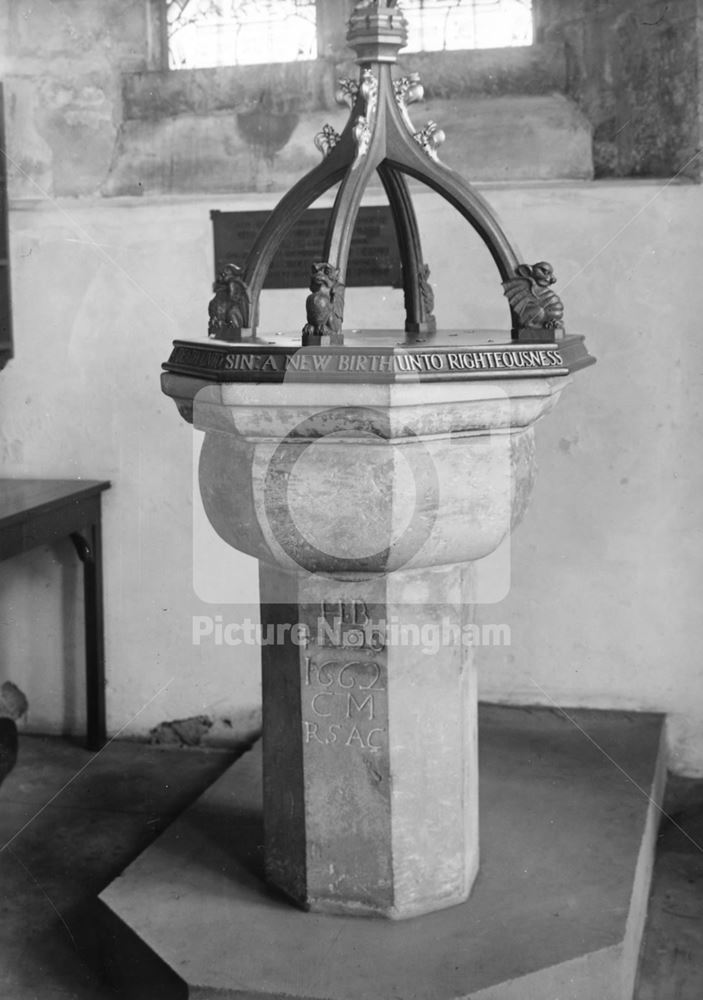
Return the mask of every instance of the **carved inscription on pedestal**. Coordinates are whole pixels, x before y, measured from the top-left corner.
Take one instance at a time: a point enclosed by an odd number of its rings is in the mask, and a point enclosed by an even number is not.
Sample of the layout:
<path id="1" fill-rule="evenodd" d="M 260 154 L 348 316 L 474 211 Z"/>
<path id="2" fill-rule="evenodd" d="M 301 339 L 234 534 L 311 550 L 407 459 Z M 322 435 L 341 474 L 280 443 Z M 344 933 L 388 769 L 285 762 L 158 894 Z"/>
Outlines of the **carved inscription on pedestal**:
<path id="1" fill-rule="evenodd" d="M 303 740 L 306 745 L 314 744 L 351 751 L 364 750 L 377 753 L 386 746 L 387 732 L 385 723 L 387 710 L 386 697 L 385 670 L 378 660 L 337 658 L 330 659 L 328 655 L 318 654 L 314 656 L 306 656 L 303 698 Z"/>
<path id="2" fill-rule="evenodd" d="M 383 656 L 383 643 L 378 631 L 371 628 L 372 623 L 364 601 L 322 602 L 315 635 L 316 642 L 309 645 L 304 658 L 302 692 L 302 733 L 304 745 L 349 752 L 362 751 L 377 754 L 387 746 L 387 676 Z"/>
<path id="3" fill-rule="evenodd" d="M 378 618 L 374 619 L 370 613 L 367 605 L 363 600 L 356 598 L 349 601 L 335 600 L 321 602 L 316 631 L 316 642 L 318 646 L 326 648 L 343 648 L 351 650 L 369 650 L 374 653 L 381 653 L 385 648 L 385 623 Z"/>

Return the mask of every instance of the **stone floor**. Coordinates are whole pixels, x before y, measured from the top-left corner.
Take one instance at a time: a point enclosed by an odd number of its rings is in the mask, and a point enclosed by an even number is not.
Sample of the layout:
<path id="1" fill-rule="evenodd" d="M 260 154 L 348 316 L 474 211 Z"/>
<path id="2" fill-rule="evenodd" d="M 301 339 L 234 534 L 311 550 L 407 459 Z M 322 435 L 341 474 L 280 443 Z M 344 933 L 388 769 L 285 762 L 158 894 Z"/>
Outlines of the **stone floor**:
<path id="1" fill-rule="evenodd" d="M 170 749 L 123 742 L 112 743 L 97 756 L 61 739 L 22 736 L 18 763 L 0 787 L 0 874 L 2 919 L 0 923 L 0 998 L 13 1000 L 130 1000 L 115 984 L 103 936 L 98 935 L 95 897 L 147 844 L 232 761 L 233 756 L 215 751 Z M 665 807 L 670 818 L 662 821 L 637 1000 L 699 1000 L 703 993 L 703 782 L 671 778 Z"/>

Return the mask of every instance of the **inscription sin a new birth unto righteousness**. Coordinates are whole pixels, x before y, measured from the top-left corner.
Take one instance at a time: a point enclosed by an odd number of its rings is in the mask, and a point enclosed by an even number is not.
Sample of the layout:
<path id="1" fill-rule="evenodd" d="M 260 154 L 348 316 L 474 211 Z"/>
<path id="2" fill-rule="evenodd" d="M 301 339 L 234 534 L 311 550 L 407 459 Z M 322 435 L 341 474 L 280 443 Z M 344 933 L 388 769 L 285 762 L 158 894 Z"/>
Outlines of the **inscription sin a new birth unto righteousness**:
<path id="1" fill-rule="evenodd" d="M 225 371 L 279 371 L 286 370 L 320 372 L 391 372 L 402 373 L 425 372 L 455 372 L 477 370 L 518 369 L 562 367 L 564 363 L 559 351 L 552 349 L 531 350 L 453 352 L 387 355 L 347 354 L 318 354 L 303 352 L 291 355 L 270 354 L 260 355 L 241 353 L 227 353 L 219 366 Z"/>
<path id="2" fill-rule="evenodd" d="M 478 350 L 458 352 L 443 352 L 411 354 L 338 352 L 324 353 L 301 351 L 294 353 L 269 353 L 229 352 L 196 348 L 182 345 L 175 348 L 170 360 L 172 364 L 219 371 L 240 376 L 250 372 L 282 376 L 287 371 L 334 374 L 365 373 L 382 375 L 409 374 L 446 374 L 468 372 L 517 371 L 563 368 L 565 363 L 559 351 L 555 349 Z"/>

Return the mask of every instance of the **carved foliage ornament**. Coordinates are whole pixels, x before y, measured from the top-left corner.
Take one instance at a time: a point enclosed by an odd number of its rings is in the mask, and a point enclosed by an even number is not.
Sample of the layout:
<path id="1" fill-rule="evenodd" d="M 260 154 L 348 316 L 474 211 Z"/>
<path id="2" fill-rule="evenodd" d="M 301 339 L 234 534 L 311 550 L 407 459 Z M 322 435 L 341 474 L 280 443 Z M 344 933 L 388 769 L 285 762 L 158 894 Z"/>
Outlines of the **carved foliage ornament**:
<path id="1" fill-rule="evenodd" d="M 396 102 L 402 107 L 407 106 L 422 100 L 424 96 L 424 88 L 421 82 L 420 73 L 414 72 L 408 76 L 402 77 L 393 81 L 393 86 Z"/>
<path id="2" fill-rule="evenodd" d="M 355 79 L 344 78 L 338 80 L 338 88 L 335 94 L 335 99 L 339 105 L 345 105 L 351 108 L 355 101 L 358 94 L 359 85 Z"/>
<path id="3" fill-rule="evenodd" d="M 365 68 L 362 72 L 362 76 L 359 91 L 362 106 L 353 127 L 353 133 L 357 147 L 357 157 L 363 157 L 367 151 L 370 143 L 376 110 L 378 89 L 378 82 L 371 69 Z"/>
<path id="4" fill-rule="evenodd" d="M 416 140 L 422 147 L 434 160 L 438 159 L 437 151 L 439 147 L 445 140 L 446 136 L 443 130 L 433 121 L 429 121 L 425 127 L 414 134 Z"/>
<path id="5" fill-rule="evenodd" d="M 395 99 L 406 127 L 412 136 L 416 132 L 406 107 L 424 99 L 424 90 L 419 73 L 415 72 L 407 76 L 394 80 L 393 87 Z"/>
<path id="6" fill-rule="evenodd" d="M 327 156 L 332 148 L 336 146 L 340 138 L 340 134 L 335 130 L 333 126 L 328 123 L 322 126 L 321 131 L 314 136 L 314 143 L 317 149 L 322 153 L 323 157 Z"/>
<path id="7" fill-rule="evenodd" d="M 552 267 L 549 263 L 542 261 L 533 265 L 521 264 L 516 268 L 515 277 L 503 283 L 504 293 L 508 299 L 511 309 L 517 317 L 522 327 L 550 329 L 563 328 L 564 307 L 560 297 L 550 288 L 556 281 Z"/>

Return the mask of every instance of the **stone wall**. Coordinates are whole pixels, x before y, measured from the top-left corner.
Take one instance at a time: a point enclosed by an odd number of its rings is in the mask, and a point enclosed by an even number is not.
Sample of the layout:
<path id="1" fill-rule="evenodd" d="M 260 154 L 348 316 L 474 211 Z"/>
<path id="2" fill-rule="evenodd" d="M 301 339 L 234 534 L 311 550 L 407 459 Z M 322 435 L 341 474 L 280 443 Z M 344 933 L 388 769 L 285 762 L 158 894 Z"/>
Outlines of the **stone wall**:
<path id="1" fill-rule="evenodd" d="M 5 81 L 11 197 L 133 195 L 285 189 L 319 159 L 311 139 L 326 120 L 340 127 L 346 118 L 334 99 L 338 77 L 357 74 L 342 41 L 347 0 L 321 4 L 320 44 L 325 57 L 314 62 L 171 72 L 161 69 L 164 59 L 160 0 L 0 0 L 0 17 L 4 26 L 0 73 Z M 439 120 L 450 136 L 443 153 L 448 164 L 469 172 L 474 179 L 520 179 L 587 178 L 592 176 L 589 124 L 573 102 L 563 95 L 566 76 L 561 44 L 520 49 L 404 56 L 401 67 L 421 71 L 429 101 L 415 110 L 418 129 L 431 117 Z"/>
<path id="2" fill-rule="evenodd" d="M 593 127 L 593 155 L 596 176 L 682 176 L 696 180 L 702 179 L 703 159 L 699 154 L 701 138 L 701 38 L 703 34 L 703 17 L 699 0 L 589 0 L 539 0 L 538 39 L 564 45 L 567 68 L 566 92 L 576 100 Z"/>
<path id="3" fill-rule="evenodd" d="M 86 195 L 98 191 L 108 172 L 121 120 L 122 74 L 148 69 L 159 56 L 152 0 L 1 0 L 0 13 L 0 74 L 4 80 L 8 139 L 10 193 L 13 198 Z"/>
<path id="4" fill-rule="evenodd" d="M 337 77 L 355 72 L 342 42 L 347 0 L 321 3 L 320 47 L 325 57 L 311 63 L 165 72 L 161 0 L 0 0 L 0 73 L 5 81 L 12 197 L 106 195 L 241 190 L 283 190 L 317 159 L 310 140 L 325 119 L 340 125 L 344 118 L 334 101 Z M 595 176 L 681 176 L 700 179 L 701 62 L 701 0 L 607 0 L 541 0 L 535 4 L 539 43 L 530 48 L 406 55 L 401 66 L 421 71 L 429 103 L 413 110 L 419 128 L 429 116 L 438 119 L 449 135 L 443 158 L 476 179 L 571 179 Z"/>

